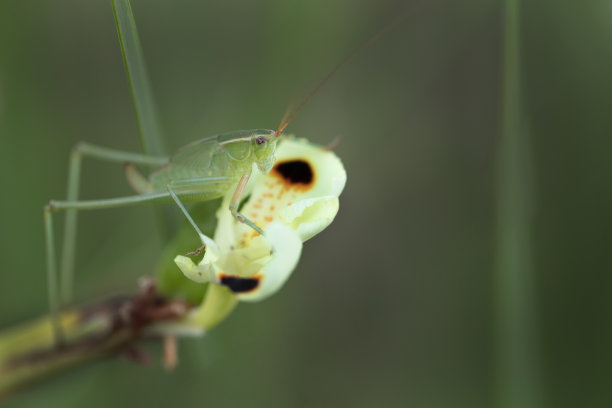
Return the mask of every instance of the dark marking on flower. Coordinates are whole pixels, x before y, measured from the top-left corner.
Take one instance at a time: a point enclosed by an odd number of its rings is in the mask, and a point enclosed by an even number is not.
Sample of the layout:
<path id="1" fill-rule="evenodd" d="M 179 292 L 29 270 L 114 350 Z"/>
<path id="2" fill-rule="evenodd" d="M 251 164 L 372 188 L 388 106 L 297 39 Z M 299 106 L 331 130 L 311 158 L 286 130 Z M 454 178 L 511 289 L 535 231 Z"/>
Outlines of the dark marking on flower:
<path id="1" fill-rule="evenodd" d="M 273 171 L 277 174 L 287 183 L 294 186 L 300 185 L 301 186 L 310 188 L 314 183 L 314 171 L 311 165 L 307 161 L 299 159 L 276 163 Z"/>
<path id="2" fill-rule="evenodd" d="M 243 293 L 250 292 L 254 290 L 258 287 L 260 283 L 260 277 L 244 278 L 235 276 L 225 275 L 221 275 L 220 283 L 223 285 L 228 287 L 232 292 L 237 293 Z"/>

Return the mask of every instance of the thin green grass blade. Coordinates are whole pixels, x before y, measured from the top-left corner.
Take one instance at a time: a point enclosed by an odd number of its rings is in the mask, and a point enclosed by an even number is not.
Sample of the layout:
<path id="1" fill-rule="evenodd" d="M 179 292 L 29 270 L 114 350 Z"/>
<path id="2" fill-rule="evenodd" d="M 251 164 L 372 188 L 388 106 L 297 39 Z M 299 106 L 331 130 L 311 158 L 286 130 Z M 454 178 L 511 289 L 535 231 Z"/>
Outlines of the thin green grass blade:
<path id="1" fill-rule="evenodd" d="M 112 0 L 112 4 L 124 61 L 135 108 L 140 134 L 141 144 L 145 154 L 155 156 L 166 156 L 166 151 L 156 106 L 154 100 L 134 18 L 129 0 Z M 161 234 L 167 238 L 173 234 L 176 223 L 176 215 L 167 208 L 155 210 Z"/>
<path id="2" fill-rule="evenodd" d="M 535 349 L 537 342 L 535 319 L 535 303 L 533 283 L 532 250 L 530 219 L 532 209 L 532 162 L 528 136 L 522 112 L 521 99 L 519 29 L 519 0 L 506 0 L 505 16 L 502 117 L 502 125 L 498 156 L 498 248 L 497 271 L 498 321 L 498 402 L 495 406 L 530 408 L 541 407 L 538 394 L 538 364 Z"/>
<path id="3" fill-rule="evenodd" d="M 143 150 L 147 155 L 162 156 L 166 153 L 156 107 L 140 43 L 135 21 L 129 0 L 112 0 L 112 4 L 124 60 L 137 117 Z"/>

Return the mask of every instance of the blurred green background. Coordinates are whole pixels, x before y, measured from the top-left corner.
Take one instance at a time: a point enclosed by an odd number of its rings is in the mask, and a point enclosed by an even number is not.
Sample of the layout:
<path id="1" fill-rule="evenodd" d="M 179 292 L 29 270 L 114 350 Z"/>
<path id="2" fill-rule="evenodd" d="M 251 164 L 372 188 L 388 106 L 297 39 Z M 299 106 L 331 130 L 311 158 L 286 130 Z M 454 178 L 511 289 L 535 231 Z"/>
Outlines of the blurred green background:
<path id="1" fill-rule="evenodd" d="M 341 136 L 337 152 L 345 164 L 349 179 L 335 223 L 306 245 L 300 265 L 282 291 L 264 303 L 240 305 L 230 318 L 202 339 L 181 341 L 179 369 L 169 374 L 158 364 L 146 369 L 120 359 L 96 363 L 54 378 L 6 402 L 6 406 L 130 406 L 369 407 L 487 407 L 501 404 L 498 390 L 504 388 L 498 336 L 500 291 L 496 279 L 497 162 L 502 110 L 503 2 L 482 0 L 422 2 L 414 7 L 403 1 L 378 0 L 288 1 L 132 1 L 167 143 L 172 150 L 193 140 L 229 130 L 276 127 L 293 94 L 309 91 L 332 67 L 396 15 L 407 11 L 409 17 L 339 74 L 300 114 L 290 127 L 292 133 L 324 145 Z M 533 343 L 530 371 L 539 407 L 612 407 L 611 241 L 612 53 L 612 7 L 607 0 L 577 3 L 537 0 L 520 4 L 522 107 L 532 150 L 524 165 L 532 168 L 532 296 L 525 292 L 525 315 L 535 323 L 526 335 Z M 138 152 L 138 133 L 109 0 L 3 1 L 0 5 L 0 254 L 0 329 L 46 313 L 42 208 L 51 198 L 62 199 L 65 193 L 69 150 L 78 140 Z M 83 213 L 79 226 L 77 297 L 80 302 L 132 291 L 137 277 L 153 272 L 161 246 L 150 206 Z M 87 160 L 83 177 L 83 198 L 111 197 L 130 193 L 121 167 Z"/>

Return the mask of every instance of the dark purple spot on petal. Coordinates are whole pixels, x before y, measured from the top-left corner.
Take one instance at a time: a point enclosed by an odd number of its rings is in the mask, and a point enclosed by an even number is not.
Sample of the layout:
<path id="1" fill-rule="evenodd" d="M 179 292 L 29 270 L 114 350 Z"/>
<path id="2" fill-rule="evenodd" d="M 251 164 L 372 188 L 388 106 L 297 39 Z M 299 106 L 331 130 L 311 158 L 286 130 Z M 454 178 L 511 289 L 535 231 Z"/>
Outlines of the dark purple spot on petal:
<path id="1" fill-rule="evenodd" d="M 232 292 L 237 293 L 242 293 L 249 292 L 257 288 L 260 283 L 260 279 L 256 278 L 245 278 L 225 275 L 221 277 L 220 283 L 223 285 L 228 287 Z"/>
<path id="2" fill-rule="evenodd" d="M 294 160 L 278 163 L 275 167 L 275 171 L 287 182 L 291 184 L 299 184 L 308 185 L 312 183 L 314 178 L 314 173 L 310 164 L 303 160 Z"/>

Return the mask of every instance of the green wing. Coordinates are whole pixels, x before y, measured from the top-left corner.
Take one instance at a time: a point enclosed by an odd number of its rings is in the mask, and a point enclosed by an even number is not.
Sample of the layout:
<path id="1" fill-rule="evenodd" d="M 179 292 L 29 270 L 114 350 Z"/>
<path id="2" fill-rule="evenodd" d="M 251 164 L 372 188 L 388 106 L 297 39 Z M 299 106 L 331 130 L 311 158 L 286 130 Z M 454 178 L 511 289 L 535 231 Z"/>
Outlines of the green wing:
<path id="1" fill-rule="evenodd" d="M 217 136 L 213 136 L 205 139 L 198 140 L 183 147 L 174 154 L 167 165 L 161 167 L 150 174 L 149 179 L 153 186 L 153 190 L 165 190 L 167 183 L 172 180 L 189 179 L 204 175 L 211 164 L 215 153 L 220 147 L 217 141 Z"/>
<path id="2" fill-rule="evenodd" d="M 213 155 L 219 146 L 218 139 L 218 135 L 210 137 L 206 138 L 190 143 L 176 151 L 170 158 L 170 165 L 178 167 L 186 167 L 196 169 L 208 168 Z"/>

